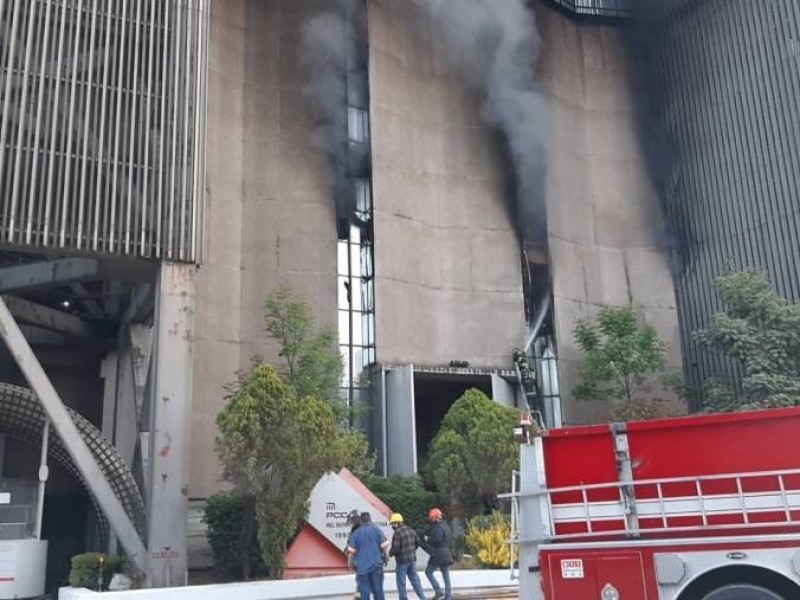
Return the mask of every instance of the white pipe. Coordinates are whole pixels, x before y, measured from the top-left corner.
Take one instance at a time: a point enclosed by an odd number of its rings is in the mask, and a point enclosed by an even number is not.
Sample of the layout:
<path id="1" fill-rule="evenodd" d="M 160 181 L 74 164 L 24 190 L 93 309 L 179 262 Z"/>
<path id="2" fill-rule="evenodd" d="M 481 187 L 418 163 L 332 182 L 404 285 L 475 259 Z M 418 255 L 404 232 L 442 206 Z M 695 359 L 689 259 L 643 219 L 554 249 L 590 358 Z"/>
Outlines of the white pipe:
<path id="1" fill-rule="evenodd" d="M 50 419 L 45 417 L 42 438 L 40 464 L 36 519 L 35 524 L 35 535 L 36 539 L 41 539 L 44 501 L 46 482 L 49 476 L 47 460 L 49 445 Z"/>

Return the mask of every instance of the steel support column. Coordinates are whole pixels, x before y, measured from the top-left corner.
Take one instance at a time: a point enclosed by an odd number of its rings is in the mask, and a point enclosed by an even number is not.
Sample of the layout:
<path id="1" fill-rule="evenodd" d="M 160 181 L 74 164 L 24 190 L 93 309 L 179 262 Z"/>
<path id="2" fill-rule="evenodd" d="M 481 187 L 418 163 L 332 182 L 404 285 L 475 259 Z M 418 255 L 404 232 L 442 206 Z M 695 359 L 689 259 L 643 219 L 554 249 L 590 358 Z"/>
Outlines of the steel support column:
<path id="1" fill-rule="evenodd" d="M 187 568 L 186 545 L 188 503 L 187 492 L 188 466 L 187 462 L 188 432 L 192 387 L 194 296 L 194 266 L 164 262 L 161 269 L 156 300 L 156 311 L 149 442 L 149 473 L 147 522 L 149 547 L 147 576 L 150 588 L 186 584 Z"/>
<path id="2" fill-rule="evenodd" d="M 137 567 L 143 568 L 145 561 L 145 547 L 134 526 L 94 457 L 82 437 L 55 389 L 48 378 L 4 302 L 0 297 L 0 335 L 32 390 L 36 393 L 48 417 L 81 475 L 117 534 L 126 553 Z"/>

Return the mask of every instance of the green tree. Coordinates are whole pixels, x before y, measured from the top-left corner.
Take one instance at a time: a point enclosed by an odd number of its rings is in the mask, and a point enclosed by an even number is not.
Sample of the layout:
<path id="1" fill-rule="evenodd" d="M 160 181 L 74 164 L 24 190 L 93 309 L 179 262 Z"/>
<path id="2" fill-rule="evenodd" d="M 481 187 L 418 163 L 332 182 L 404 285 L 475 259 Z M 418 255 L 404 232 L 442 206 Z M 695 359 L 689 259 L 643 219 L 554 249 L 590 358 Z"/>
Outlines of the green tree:
<path id="1" fill-rule="evenodd" d="M 450 500 L 452 512 L 462 512 L 467 516 L 478 514 L 488 507 L 497 507 L 497 494 L 510 491 L 512 471 L 519 467 L 519 449 L 513 434 L 514 427 L 518 424 L 519 416 L 516 411 L 498 404 L 479 391 L 473 389 L 468 391 L 455 402 L 444 417 L 440 430 L 431 443 L 428 461 L 424 472 L 427 482 Z"/>
<path id="2" fill-rule="evenodd" d="M 371 472 L 374 466 L 374 456 L 369 453 L 368 441 L 362 433 L 347 425 L 351 417 L 356 416 L 358 411 L 341 400 L 337 393 L 340 385 L 343 369 L 342 357 L 337 348 L 335 331 L 330 326 L 318 324 L 309 306 L 288 286 L 278 286 L 265 300 L 265 328 L 267 333 L 279 346 L 279 356 L 284 360 L 279 371 L 296 396 L 309 396 L 330 402 L 342 426 L 331 443 L 337 445 L 340 455 L 344 457 L 343 465 L 361 478 Z"/>
<path id="3" fill-rule="evenodd" d="M 323 474 L 340 467 L 346 459 L 340 453 L 341 445 L 331 443 L 339 433 L 336 417 L 329 403 L 310 396 L 297 396 L 272 366 L 259 364 L 241 381 L 217 417 L 218 433 L 216 448 L 224 467 L 224 477 L 234 485 L 237 491 L 252 501 L 254 514 L 258 524 L 258 538 L 264 561 L 272 577 L 282 577 L 286 547 L 305 517 L 307 500 L 314 485 Z M 243 557 L 242 569 L 245 574 L 249 574 L 250 558 Z"/>
<path id="4" fill-rule="evenodd" d="M 241 534 L 238 538 L 244 576 L 249 576 L 253 560 L 248 556 L 250 541 L 255 530 L 265 565 L 273 577 L 281 577 L 286 546 L 306 516 L 306 503 L 312 488 L 324 473 L 347 467 L 359 477 L 370 473 L 374 463 L 364 434 L 345 425 L 340 413 L 337 392 L 342 371 L 342 363 L 332 328 L 317 325 L 308 306 L 287 287 L 278 287 L 265 301 L 265 324 L 267 332 L 278 344 L 283 362 L 279 371 L 258 361 L 231 386 L 228 401 L 218 416 L 217 450 L 223 464 L 225 478 L 232 483 L 242 502 Z"/>
<path id="5" fill-rule="evenodd" d="M 652 387 L 655 379 L 664 374 L 666 347 L 659 339 L 654 327 L 640 323 L 632 309 L 625 307 L 608 307 L 601 310 L 594 321 L 582 319 L 577 322 L 573 332 L 577 344 L 584 353 L 584 359 L 580 369 L 581 383 L 572 391 L 577 398 L 589 400 L 608 399 L 613 401 L 613 418 L 622 420 L 634 418 L 653 418 L 662 412 L 655 403 L 658 398 L 652 398 Z"/>
<path id="6" fill-rule="evenodd" d="M 267 334 L 278 343 L 284 363 L 279 371 L 297 396 L 310 396 L 336 403 L 338 399 L 337 393 L 343 369 L 342 358 L 336 347 L 336 333 L 332 326 L 318 325 L 309 306 L 288 287 L 279 285 L 265 300 L 265 326 Z"/>
<path id="7" fill-rule="evenodd" d="M 743 374 L 740 389 L 734 389 L 727 381 L 713 380 L 706 384 L 706 409 L 721 411 L 789 406 L 800 404 L 800 305 L 790 303 L 773 289 L 766 274 L 757 270 L 730 271 L 714 280 L 725 310 L 713 316 L 710 328 L 695 333 L 695 338 L 706 348 L 738 363 Z"/>

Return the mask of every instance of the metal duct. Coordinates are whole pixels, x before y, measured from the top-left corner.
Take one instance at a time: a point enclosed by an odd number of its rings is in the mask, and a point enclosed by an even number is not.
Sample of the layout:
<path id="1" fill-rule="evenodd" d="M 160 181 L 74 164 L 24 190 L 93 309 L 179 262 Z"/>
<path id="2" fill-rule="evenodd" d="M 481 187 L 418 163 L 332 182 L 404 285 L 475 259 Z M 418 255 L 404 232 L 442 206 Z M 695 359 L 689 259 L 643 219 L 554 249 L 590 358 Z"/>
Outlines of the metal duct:
<path id="1" fill-rule="evenodd" d="M 73 421 L 105 474 L 108 481 L 140 535 L 144 538 L 145 526 L 145 511 L 142 496 L 131 471 L 117 451 L 96 427 L 76 412 L 68 408 Z M 45 414 L 40 402 L 31 390 L 6 383 L 0 383 L 0 430 L 15 439 L 38 448 L 41 444 Z M 76 479 L 81 480 L 79 472 L 56 433 L 52 432 L 48 455 L 68 470 Z M 99 519 L 103 540 L 107 539 L 108 523 L 95 502 L 95 511 Z"/>
<path id="2" fill-rule="evenodd" d="M 203 190 L 208 0 L 0 0 L 0 228 L 0 242 L 17 245 L 57 248 L 190 262 L 199 262 Z"/>

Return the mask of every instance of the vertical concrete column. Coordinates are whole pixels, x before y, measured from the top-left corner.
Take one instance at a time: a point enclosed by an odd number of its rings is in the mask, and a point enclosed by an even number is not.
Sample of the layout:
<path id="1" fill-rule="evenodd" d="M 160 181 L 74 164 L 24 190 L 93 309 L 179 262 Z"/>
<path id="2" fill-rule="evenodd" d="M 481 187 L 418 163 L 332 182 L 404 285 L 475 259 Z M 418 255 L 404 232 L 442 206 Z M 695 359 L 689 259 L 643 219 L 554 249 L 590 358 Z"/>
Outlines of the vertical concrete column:
<path id="1" fill-rule="evenodd" d="M 413 475 L 417 470 L 416 434 L 415 411 L 414 376 L 413 364 L 390 369 L 386 375 L 386 420 L 384 424 L 387 443 L 387 475 Z"/>
<path id="2" fill-rule="evenodd" d="M 187 574 L 186 542 L 188 501 L 187 494 L 188 456 L 188 428 L 192 391 L 195 296 L 194 287 L 194 266 L 164 262 L 161 268 L 156 299 L 156 313 L 150 431 L 149 491 L 147 513 L 148 549 L 147 583 L 151 587 L 185 585 Z"/>
<path id="3" fill-rule="evenodd" d="M 491 374 L 491 379 L 492 397 L 494 401 L 504 406 L 515 409 L 518 405 L 517 392 L 517 386 L 513 385 L 497 374 Z"/>

